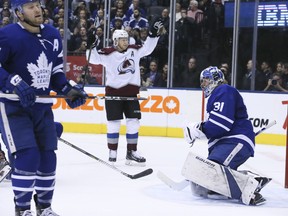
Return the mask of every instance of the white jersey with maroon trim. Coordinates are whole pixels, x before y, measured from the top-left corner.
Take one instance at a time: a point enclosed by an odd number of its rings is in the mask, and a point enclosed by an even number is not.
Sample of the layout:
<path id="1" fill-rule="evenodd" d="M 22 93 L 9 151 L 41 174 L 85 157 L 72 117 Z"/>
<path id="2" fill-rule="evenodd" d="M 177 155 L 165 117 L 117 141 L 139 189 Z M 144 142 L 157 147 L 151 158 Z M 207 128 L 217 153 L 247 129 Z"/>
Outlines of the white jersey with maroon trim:
<path id="1" fill-rule="evenodd" d="M 120 52 L 116 50 L 116 49 L 112 47 L 104 48 L 97 51 L 95 47 L 91 52 L 90 60 L 89 63 L 95 64 L 99 64 L 103 65 L 106 69 L 106 86 L 108 86 L 117 89 L 121 88 L 125 86 L 130 85 L 140 86 L 140 68 L 139 63 L 141 58 L 148 55 L 152 53 L 156 46 L 158 41 L 159 37 L 152 38 L 148 37 L 143 45 L 129 45 L 126 51 Z M 87 57 L 89 52 L 87 51 Z"/>

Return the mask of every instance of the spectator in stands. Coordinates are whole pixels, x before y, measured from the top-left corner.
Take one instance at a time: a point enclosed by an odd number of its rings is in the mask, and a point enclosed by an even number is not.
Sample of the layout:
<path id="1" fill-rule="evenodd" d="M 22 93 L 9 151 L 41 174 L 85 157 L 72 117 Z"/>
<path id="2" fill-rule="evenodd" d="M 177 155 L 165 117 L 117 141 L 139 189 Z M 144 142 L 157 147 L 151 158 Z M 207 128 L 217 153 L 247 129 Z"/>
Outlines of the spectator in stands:
<path id="1" fill-rule="evenodd" d="M 169 64 L 165 63 L 162 69 L 161 78 L 161 83 L 160 87 L 167 87 L 168 73 L 168 65 Z"/>
<path id="2" fill-rule="evenodd" d="M 74 54 L 79 55 L 84 55 L 86 52 L 87 46 L 87 42 L 88 41 L 85 40 L 81 41 L 80 45 L 75 51 L 74 49 Z"/>
<path id="3" fill-rule="evenodd" d="M 190 17 L 187 16 L 187 10 L 183 8 L 181 10 L 181 18 L 176 22 L 175 27 L 175 57 L 180 61 L 185 58 L 187 54 L 192 52 L 193 48 L 195 47 L 196 41 L 194 35 L 195 29 L 195 25 L 194 20 Z"/>
<path id="4" fill-rule="evenodd" d="M 104 28 L 105 19 L 104 16 L 104 11 L 103 9 L 99 9 L 97 12 L 97 14 L 94 21 L 94 26 L 96 27 L 101 26 L 103 30 Z"/>
<path id="5" fill-rule="evenodd" d="M 204 17 L 203 15 L 203 11 L 199 9 L 198 8 L 198 2 L 195 0 L 191 0 L 188 8 L 187 15 L 187 16 L 192 18 L 195 22 L 196 23 L 198 24 L 202 22 Z"/>
<path id="6" fill-rule="evenodd" d="M 283 80 L 281 74 L 279 73 L 273 73 L 271 79 L 269 79 L 266 87 L 264 90 L 265 91 L 271 91 L 284 92 L 288 92 L 287 87 L 288 86 L 284 86 Z"/>
<path id="7" fill-rule="evenodd" d="M 288 63 L 287 62 L 283 63 L 283 65 L 282 70 L 280 74 L 282 75 L 283 84 L 287 90 L 288 88 Z"/>
<path id="8" fill-rule="evenodd" d="M 284 63 L 280 61 L 281 62 L 277 62 L 276 67 L 276 68 L 275 72 L 280 73 L 282 74 L 284 65 Z"/>
<path id="9" fill-rule="evenodd" d="M 190 57 L 188 61 L 188 63 L 187 67 L 184 71 L 182 77 L 182 87 L 195 88 L 200 88 L 200 81 L 199 76 L 200 78 L 200 73 L 197 68 L 197 61 L 195 57 Z"/>
<path id="10" fill-rule="evenodd" d="M 126 25 L 125 30 L 128 34 L 129 36 L 128 41 L 129 39 L 129 44 L 136 44 L 136 41 L 134 37 L 133 29 L 131 27 L 127 26 Z"/>
<path id="11" fill-rule="evenodd" d="M 140 12 L 139 8 L 135 8 L 128 24 L 128 26 L 132 28 L 132 29 L 136 28 L 136 27 L 140 29 L 141 28 L 149 28 L 149 24 L 147 19 L 143 17 L 142 16 L 141 12 Z"/>
<path id="12" fill-rule="evenodd" d="M 82 42 L 83 41 L 87 41 L 87 31 L 85 27 L 80 27 L 80 29 L 76 34 L 73 34 L 72 38 L 71 36 L 71 41 L 69 50 L 72 51 L 73 51 L 79 48 Z"/>
<path id="13" fill-rule="evenodd" d="M 0 22 L 0 28 L 1 28 L 11 23 L 9 18 L 7 17 L 3 17 L 1 21 Z"/>
<path id="14" fill-rule="evenodd" d="M 162 22 L 166 33 L 160 36 L 158 43 L 155 49 L 151 55 L 150 56 L 158 60 L 158 65 L 160 68 L 167 62 L 168 58 L 168 48 L 169 38 L 168 40 L 169 32 L 170 18 L 169 14 L 169 10 L 166 8 L 165 7 L 162 11 L 160 18 L 159 15 L 154 17 L 152 21 L 153 24 L 155 20 L 161 19 Z"/>
<path id="15" fill-rule="evenodd" d="M 111 27 L 109 28 L 111 28 L 111 32 L 115 30 L 116 29 L 124 29 L 123 21 L 121 17 L 116 17 L 112 20 L 111 24 L 112 23 Z"/>
<path id="16" fill-rule="evenodd" d="M 8 9 L 10 12 L 11 15 L 13 11 L 12 10 L 10 6 L 9 0 L 4 0 L 3 3 L 2 7 L 0 9 L 0 15 L 3 9 Z M 2 18 L 1 15 L 0 18 Z"/>
<path id="17" fill-rule="evenodd" d="M 149 71 L 145 73 L 143 77 L 144 81 L 148 84 L 147 87 L 160 87 L 162 82 L 161 81 L 162 77 L 161 73 L 158 72 L 158 65 L 156 60 L 153 60 L 150 62 Z"/>
<path id="18" fill-rule="evenodd" d="M 13 22 L 13 18 L 12 13 L 11 13 L 9 8 L 3 8 L 3 9 L 0 13 L 0 19 L 4 19 L 2 18 L 7 17 L 9 19 L 9 23 L 12 23 Z"/>
<path id="19" fill-rule="evenodd" d="M 180 18 L 181 20 L 182 15 L 181 14 L 181 4 L 178 2 L 176 2 L 176 6 L 175 11 L 176 12 L 175 19 L 176 23 Z"/>
<path id="20" fill-rule="evenodd" d="M 47 20 L 47 24 L 55 26 L 54 25 L 54 20 L 52 18 L 51 13 L 49 9 L 49 8 L 46 7 L 43 9 L 44 11 L 43 15 L 45 20 Z"/>
<path id="21" fill-rule="evenodd" d="M 230 68 L 228 63 L 224 62 L 223 64 L 222 62 L 219 68 L 223 73 L 225 78 L 225 82 L 230 85 L 231 83 L 231 75 Z"/>
<path id="22" fill-rule="evenodd" d="M 127 18 L 130 19 L 133 17 L 134 11 L 137 8 L 139 11 L 142 17 L 146 18 L 147 17 L 146 10 L 145 10 L 142 8 L 141 8 L 139 4 L 141 2 L 138 0 L 132 0 L 132 2 L 128 9 L 126 13 Z"/>
<path id="23" fill-rule="evenodd" d="M 57 2 L 56 7 L 53 8 L 53 12 L 54 16 L 57 14 L 59 14 L 59 10 L 62 9 L 64 10 L 64 0 L 57 0 Z"/>
<path id="24" fill-rule="evenodd" d="M 206 32 L 207 34 L 207 39 L 208 37 L 206 44 L 203 45 L 213 51 L 210 54 L 211 64 L 214 65 L 218 65 L 223 57 L 224 52 L 222 51 L 225 49 L 224 46 L 226 38 L 226 32 L 224 26 L 224 5 L 223 5 L 221 0 L 214 0 L 209 8 L 207 12 L 207 23 L 208 24 L 204 23 L 204 26 L 208 28 Z M 202 27 L 198 25 L 199 30 L 198 28 L 197 33 L 199 36 L 199 40 L 204 40 L 203 35 L 201 37 L 201 33 L 203 29 L 203 24 Z"/>
<path id="25" fill-rule="evenodd" d="M 99 25 L 96 29 L 95 35 L 96 34 L 98 38 L 98 43 L 96 47 L 97 50 L 99 50 L 103 48 L 104 46 L 104 35 L 103 28 L 100 26 Z"/>
<path id="26" fill-rule="evenodd" d="M 257 80 L 255 84 L 255 90 L 259 90 L 261 91 L 265 89 L 268 81 L 271 77 L 273 73 L 272 68 L 271 70 L 270 63 L 267 61 L 263 61 L 260 66 L 261 68 L 258 74 L 257 75 L 256 80 Z"/>
<path id="27" fill-rule="evenodd" d="M 54 25 L 59 31 L 60 28 L 64 29 L 64 19 L 63 17 L 59 17 L 56 24 L 55 22 Z M 68 42 L 71 38 L 72 34 L 69 28 L 66 29 L 67 38 Z"/>
<path id="28" fill-rule="evenodd" d="M 116 10 L 116 13 L 114 17 L 112 17 L 110 24 L 110 28 L 114 28 L 112 26 L 116 25 L 115 24 L 116 17 L 117 18 L 121 18 L 123 23 L 124 24 L 122 24 L 124 28 L 128 25 L 129 21 L 125 15 L 123 9 L 120 8 Z"/>
<path id="29" fill-rule="evenodd" d="M 242 77 L 240 86 L 242 86 L 238 89 L 245 90 L 251 90 L 251 81 L 253 65 L 253 61 L 251 59 L 249 60 L 248 61 L 246 66 L 247 68 L 247 70 L 243 77 Z M 259 72 L 257 69 L 257 62 L 256 64 L 255 73 L 255 78 Z"/>
<path id="30" fill-rule="evenodd" d="M 124 0 L 119 0 L 114 2 L 117 4 L 115 6 L 111 8 L 110 13 L 110 18 L 113 19 L 116 15 L 118 9 L 121 9 L 125 15 L 126 11 L 127 13 L 127 8 L 125 4 Z M 130 18 L 131 17 L 126 18 L 129 20 Z"/>
<path id="31" fill-rule="evenodd" d="M 139 38 L 140 36 L 141 45 L 143 45 L 146 40 L 148 36 L 148 28 L 141 28 L 140 31 Z"/>

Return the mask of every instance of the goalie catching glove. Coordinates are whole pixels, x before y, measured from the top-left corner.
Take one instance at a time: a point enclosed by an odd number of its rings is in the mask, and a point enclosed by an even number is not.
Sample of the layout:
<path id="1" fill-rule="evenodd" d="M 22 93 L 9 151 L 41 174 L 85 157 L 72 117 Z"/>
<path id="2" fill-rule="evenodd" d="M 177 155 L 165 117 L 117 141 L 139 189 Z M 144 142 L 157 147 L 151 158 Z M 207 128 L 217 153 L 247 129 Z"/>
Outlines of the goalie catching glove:
<path id="1" fill-rule="evenodd" d="M 151 25 L 149 32 L 149 36 L 152 37 L 157 37 L 161 35 L 166 33 L 166 31 L 164 27 L 163 22 L 161 19 L 156 20 L 153 24 L 154 25 Z"/>
<path id="2" fill-rule="evenodd" d="M 72 108 L 72 109 L 80 106 L 86 103 L 86 99 L 88 96 L 87 94 L 80 85 L 77 85 L 74 81 L 70 80 L 64 87 L 61 91 L 61 92 L 69 98 L 65 99 L 70 108 Z"/>
<path id="3" fill-rule="evenodd" d="M 202 128 L 203 122 L 199 123 L 191 123 L 187 125 L 184 129 L 184 137 L 187 143 L 188 142 L 191 146 L 192 147 L 196 139 L 199 139 L 206 138 L 206 135 L 202 132 Z"/>

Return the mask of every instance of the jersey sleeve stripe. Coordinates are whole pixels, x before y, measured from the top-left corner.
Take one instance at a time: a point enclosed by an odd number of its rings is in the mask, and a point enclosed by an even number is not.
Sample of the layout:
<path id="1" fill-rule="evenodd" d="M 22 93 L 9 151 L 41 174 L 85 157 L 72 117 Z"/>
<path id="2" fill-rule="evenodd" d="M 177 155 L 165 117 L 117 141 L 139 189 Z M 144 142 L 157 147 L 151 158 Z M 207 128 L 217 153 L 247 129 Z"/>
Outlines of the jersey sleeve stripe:
<path id="1" fill-rule="evenodd" d="M 214 111 L 211 111 L 211 115 L 212 114 L 219 117 L 220 118 L 221 118 L 227 121 L 232 124 L 235 122 L 229 118 L 228 118 L 225 116 L 218 113 Z"/>

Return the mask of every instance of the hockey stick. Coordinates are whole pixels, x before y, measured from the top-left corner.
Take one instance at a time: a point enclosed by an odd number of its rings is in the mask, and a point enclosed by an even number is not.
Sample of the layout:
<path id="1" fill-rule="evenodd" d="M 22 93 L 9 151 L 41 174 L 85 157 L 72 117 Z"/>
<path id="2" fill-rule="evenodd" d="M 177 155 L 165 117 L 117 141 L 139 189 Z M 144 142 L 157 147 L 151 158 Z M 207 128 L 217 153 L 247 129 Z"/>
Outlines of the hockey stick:
<path id="1" fill-rule="evenodd" d="M 276 120 L 274 120 L 271 122 L 266 126 L 262 128 L 258 131 L 255 133 L 255 136 L 259 135 L 259 134 L 268 129 L 277 123 Z"/>
<path id="2" fill-rule="evenodd" d="M 189 181 L 185 179 L 179 182 L 176 182 L 174 181 L 163 173 L 164 172 L 158 171 L 157 176 L 161 181 L 174 190 L 178 191 L 182 190 L 189 185 Z M 259 135 L 259 134 L 268 129 L 271 127 L 276 124 L 276 120 L 274 120 L 266 126 L 262 128 L 258 131 L 255 134 L 255 136 Z M 268 182 L 268 184 L 270 180 L 271 181 L 270 179 Z"/>
<path id="3" fill-rule="evenodd" d="M 174 181 L 162 172 L 160 171 L 157 172 L 157 177 L 168 186 L 172 189 L 178 191 L 180 191 L 187 187 L 189 185 L 189 181 L 185 179 L 179 182 L 176 182 Z"/>
<path id="4" fill-rule="evenodd" d="M 84 150 L 69 142 L 61 138 L 58 138 L 58 140 L 75 149 L 92 158 L 114 170 L 131 179 L 136 179 L 150 175 L 153 171 L 154 170 L 150 168 L 143 171 L 139 173 L 135 174 L 129 174 L 121 170 L 105 161 L 95 156 Z"/>
<path id="5" fill-rule="evenodd" d="M 143 97 L 133 97 L 115 96 L 88 96 L 87 99 L 96 99 L 113 100 L 125 100 L 129 101 L 140 100 L 146 100 L 149 98 Z M 64 95 L 37 95 L 36 98 L 59 98 L 68 99 L 70 98 Z M 0 93 L 0 98 L 15 99 L 19 99 L 19 96 L 16 94 L 10 94 Z"/>

